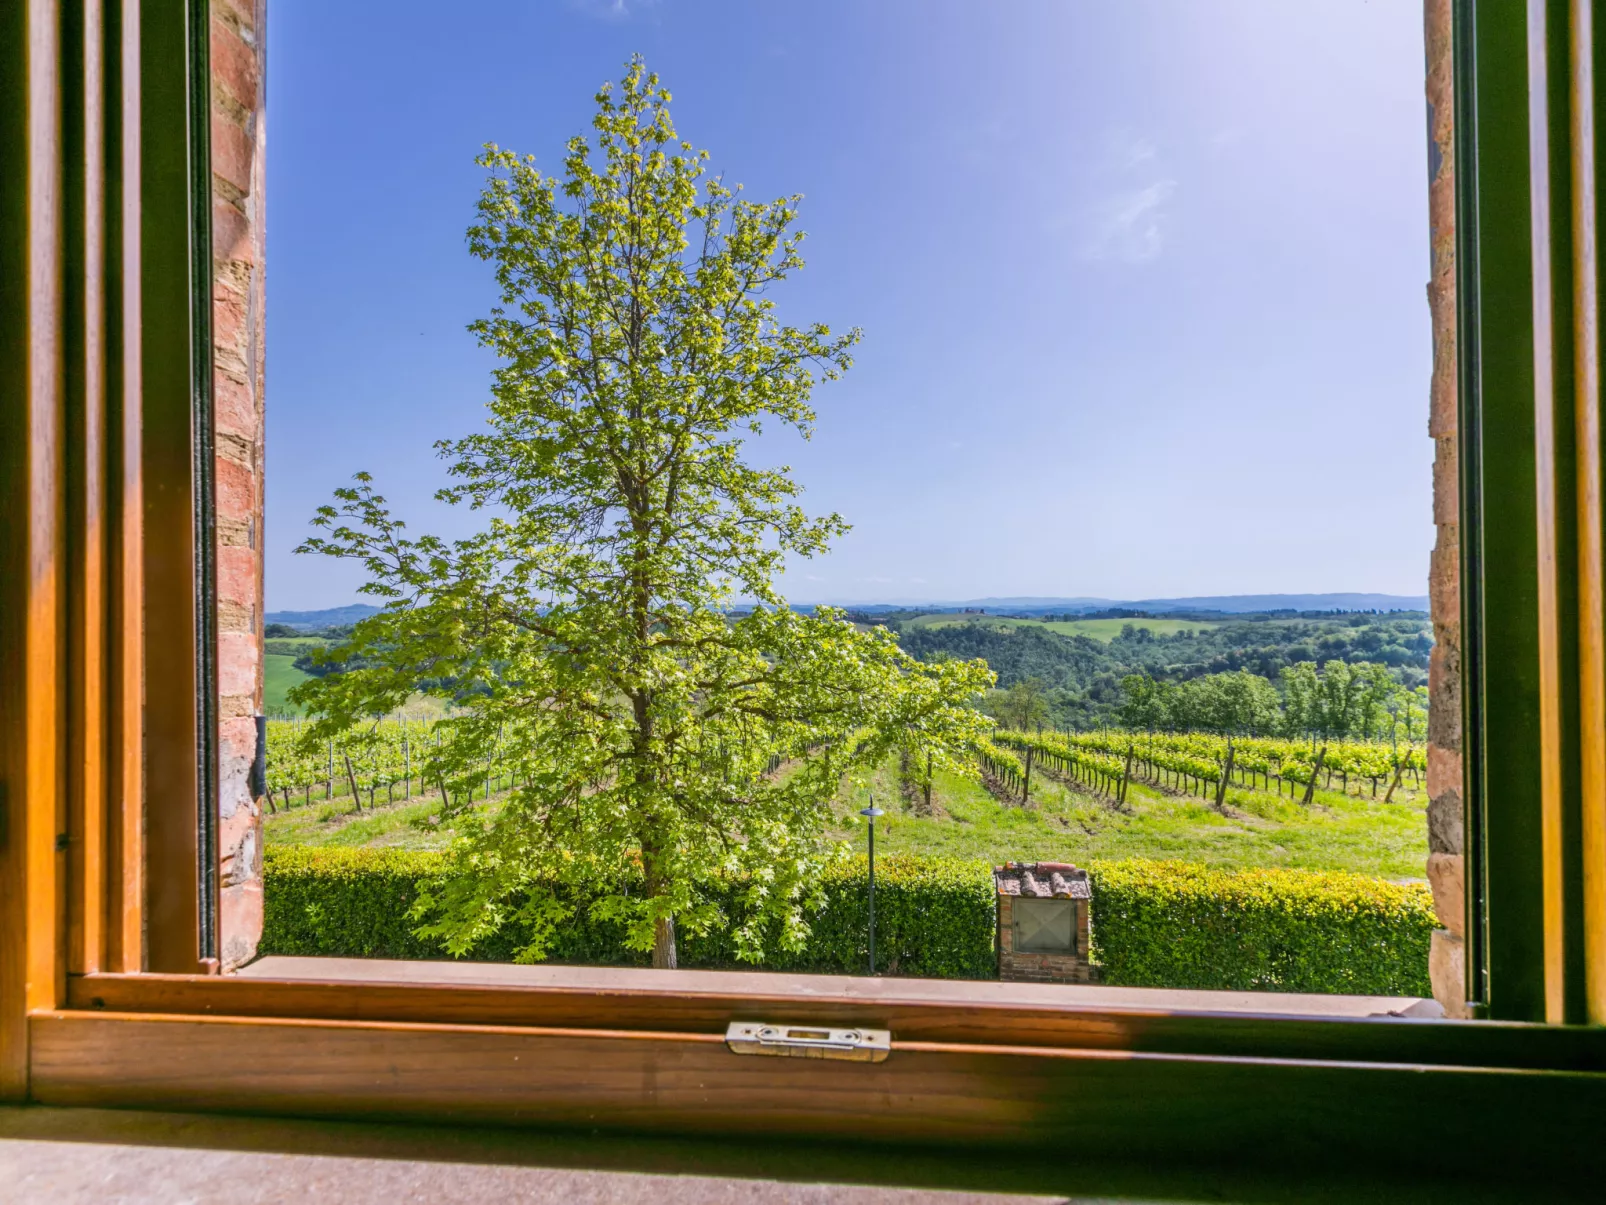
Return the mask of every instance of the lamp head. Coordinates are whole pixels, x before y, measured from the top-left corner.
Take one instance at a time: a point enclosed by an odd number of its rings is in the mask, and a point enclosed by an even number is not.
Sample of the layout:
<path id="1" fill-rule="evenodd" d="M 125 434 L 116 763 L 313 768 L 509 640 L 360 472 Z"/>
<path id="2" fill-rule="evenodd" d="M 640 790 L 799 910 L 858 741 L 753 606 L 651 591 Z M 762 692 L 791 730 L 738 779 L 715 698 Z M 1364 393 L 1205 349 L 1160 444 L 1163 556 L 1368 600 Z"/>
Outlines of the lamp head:
<path id="1" fill-rule="evenodd" d="M 861 810 L 859 814 L 872 820 L 885 814 L 883 810 L 873 805 Z"/>

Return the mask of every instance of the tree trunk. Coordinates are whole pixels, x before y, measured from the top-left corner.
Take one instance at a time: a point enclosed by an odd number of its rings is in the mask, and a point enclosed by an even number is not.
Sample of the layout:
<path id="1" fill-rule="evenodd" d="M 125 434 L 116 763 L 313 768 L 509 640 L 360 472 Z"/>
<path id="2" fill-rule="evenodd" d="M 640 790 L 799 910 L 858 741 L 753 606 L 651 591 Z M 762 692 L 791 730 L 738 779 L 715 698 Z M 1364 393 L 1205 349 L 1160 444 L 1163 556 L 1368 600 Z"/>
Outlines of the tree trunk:
<path id="1" fill-rule="evenodd" d="M 1234 749 L 1229 740 L 1227 749 L 1224 768 L 1218 783 L 1215 795 L 1215 806 L 1217 810 L 1225 813 L 1225 802 L 1228 786 L 1232 775 L 1234 759 Z"/>
<path id="2" fill-rule="evenodd" d="M 677 950 L 674 920 L 671 916 L 657 919 L 655 930 L 652 965 L 654 969 L 677 969 Z"/>

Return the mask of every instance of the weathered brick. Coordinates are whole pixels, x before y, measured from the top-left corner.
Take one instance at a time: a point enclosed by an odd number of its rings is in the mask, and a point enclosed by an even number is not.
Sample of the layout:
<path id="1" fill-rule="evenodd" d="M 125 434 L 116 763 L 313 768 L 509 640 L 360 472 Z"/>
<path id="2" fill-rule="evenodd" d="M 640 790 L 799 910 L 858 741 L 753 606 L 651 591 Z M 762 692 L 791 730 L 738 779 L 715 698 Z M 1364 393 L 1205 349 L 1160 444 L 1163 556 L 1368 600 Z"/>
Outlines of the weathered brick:
<path id="1" fill-rule="evenodd" d="M 239 547 L 250 548 L 253 526 L 250 518 L 230 518 L 219 516 L 216 521 L 215 528 L 219 547 Z"/>
<path id="2" fill-rule="evenodd" d="M 220 599 L 217 606 L 217 613 L 219 630 L 251 633 L 255 633 L 254 608 L 251 604 Z"/>
<path id="3" fill-rule="evenodd" d="M 232 462 L 249 475 L 254 475 L 253 470 L 256 459 L 257 440 L 233 432 L 216 431 L 215 444 L 216 452 L 220 463 L 224 461 Z"/>
<path id="4" fill-rule="evenodd" d="M 1436 544 L 1430 554 L 1429 577 L 1430 613 L 1436 627 L 1459 631 L 1460 613 L 1458 523 L 1439 524 Z"/>
<path id="5" fill-rule="evenodd" d="M 210 11 L 213 20 L 222 22 L 235 30 L 247 44 L 254 48 L 257 40 L 255 32 L 259 24 L 259 6 L 256 0 L 211 0 Z"/>
<path id="6" fill-rule="evenodd" d="M 1454 429 L 1435 438 L 1435 455 L 1433 473 L 1433 517 L 1435 524 L 1441 527 L 1458 528 L 1460 493 L 1458 470 L 1457 438 Z"/>
<path id="7" fill-rule="evenodd" d="M 1458 1019 L 1468 1018 L 1465 966 L 1465 949 L 1463 939 L 1444 929 L 1433 930 L 1430 943 L 1429 962 L 1430 981 L 1435 999 L 1444 1009 L 1447 1017 Z"/>
<path id="8" fill-rule="evenodd" d="M 232 280 L 220 279 L 214 289 L 212 309 L 213 313 L 213 341 L 215 365 L 219 372 L 240 383 L 249 382 L 251 374 L 250 360 L 255 316 L 249 291 L 250 281 L 246 279 L 244 288 L 236 288 Z M 232 264 L 217 264 L 220 277 L 227 273 Z"/>
<path id="9" fill-rule="evenodd" d="M 1453 276 L 1449 281 L 1436 280 L 1429 285 L 1429 304 L 1434 316 L 1432 320 L 1432 358 L 1433 368 L 1430 384 L 1430 400 L 1428 433 L 1431 438 L 1454 437 L 1458 428 L 1457 357 L 1457 338 L 1453 320 L 1456 304 Z"/>
<path id="10" fill-rule="evenodd" d="M 1448 643 L 1443 633 L 1439 633 L 1438 642 L 1430 654 L 1428 736 L 1429 746 L 1457 752 L 1461 749 L 1461 690 L 1459 650 Z"/>
<path id="11" fill-rule="evenodd" d="M 1458 855 L 1463 851 L 1464 831 L 1464 810 L 1461 791 L 1457 789 L 1449 789 L 1431 799 L 1428 808 L 1429 847 L 1431 852 Z"/>
<path id="12" fill-rule="evenodd" d="M 218 638 L 218 688 L 221 695 L 247 695 L 256 693 L 260 672 L 258 641 L 254 634 L 247 632 L 220 632 Z"/>
<path id="13" fill-rule="evenodd" d="M 215 470 L 216 511 L 220 517 L 244 519 L 255 514 L 257 509 L 257 479 L 249 468 L 232 459 L 220 458 Z"/>
<path id="14" fill-rule="evenodd" d="M 1447 749 L 1440 745 L 1430 745 L 1427 752 L 1426 789 L 1430 798 L 1439 796 L 1448 791 L 1460 791 L 1463 784 L 1463 761 L 1459 751 Z"/>
<path id="15" fill-rule="evenodd" d="M 220 813 L 225 821 L 219 842 L 220 848 L 226 851 L 238 840 L 238 834 L 229 835 L 238 825 L 234 819 L 242 813 L 242 803 L 247 816 L 250 810 L 249 773 L 256 751 L 256 722 L 250 715 L 222 720 L 219 725 Z"/>
<path id="16" fill-rule="evenodd" d="M 260 435 L 260 414 L 254 394 L 248 382 L 219 373 L 216 377 L 214 388 L 214 419 L 217 431 L 240 435 L 253 440 Z"/>
<path id="17" fill-rule="evenodd" d="M 1432 852 L 1427 860 L 1427 872 L 1434 899 L 1435 912 L 1441 924 L 1458 938 L 1464 936 L 1465 926 L 1464 857 L 1457 853 Z"/>
<path id="18" fill-rule="evenodd" d="M 214 174 L 226 180 L 244 195 L 253 191 L 253 163 L 256 147 L 249 131 L 215 113 L 211 119 L 212 145 L 212 169 Z"/>
<path id="19" fill-rule="evenodd" d="M 254 878 L 236 883 L 220 892 L 221 965 L 226 972 L 249 962 L 255 957 L 263 925 L 263 897 L 259 859 Z"/>
<path id="20" fill-rule="evenodd" d="M 254 264 L 256 255 L 255 234 L 250 217 L 240 206 L 226 199 L 214 197 L 212 208 L 213 228 L 213 261 Z"/>
<path id="21" fill-rule="evenodd" d="M 251 195 L 248 191 L 237 187 L 222 176 L 214 172 L 212 180 L 214 202 L 225 202 L 232 205 L 253 220 L 255 212 L 252 203 Z"/>
<path id="22" fill-rule="evenodd" d="M 1433 517 L 1438 533 L 1430 562 L 1429 597 L 1436 642 L 1429 663 L 1428 779 L 1429 877 L 1438 916 L 1449 927 L 1434 932 L 1430 955 L 1430 976 L 1435 998 L 1450 1016 L 1465 1016 L 1464 948 L 1458 935 L 1464 926 L 1461 657 L 1459 530 L 1457 334 L 1455 236 L 1454 54 L 1451 0 L 1424 0 L 1426 67 L 1425 91 L 1429 115 L 1429 174 L 1430 278 L 1427 291 L 1433 346 L 1427 429 L 1435 442 L 1433 470 Z"/>
<path id="23" fill-rule="evenodd" d="M 211 70 L 214 89 L 221 87 L 243 105 L 254 109 L 258 93 L 258 61 L 256 48 L 245 41 L 239 23 L 220 19 L 215 13 L 210 25 Z"/>
<path id="24" fill-rule="evenodd" d="M 247 717 L 254 717 L 257 712 L 255 691 L 250 694 L 219 697 L 219 716 L 223 720 Z"/>
<path id="25" fill-rule="evenodd" d="M 224 821 L 219 834 L 222 852 L 221 883 L 225 888 L 247 880 L 258 872 L 261 858 L 261 834 L 257 808 L 246 806 L 238 809 Z"/>
<path id="26" fill-rule="evenodd" d="M 217 564 L 217 588 L 219 600 L 249 606 L 257 601 L 260 577 L 258 572 L 259 550 L 235 545 L 219 548 Z"/>

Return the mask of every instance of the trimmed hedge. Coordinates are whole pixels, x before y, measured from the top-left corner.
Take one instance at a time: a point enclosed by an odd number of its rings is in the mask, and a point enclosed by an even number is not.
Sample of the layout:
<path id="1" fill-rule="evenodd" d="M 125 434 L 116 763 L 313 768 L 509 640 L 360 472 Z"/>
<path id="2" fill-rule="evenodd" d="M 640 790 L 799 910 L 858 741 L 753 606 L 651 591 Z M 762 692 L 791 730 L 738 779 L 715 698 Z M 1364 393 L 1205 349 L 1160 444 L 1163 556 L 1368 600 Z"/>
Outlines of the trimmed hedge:
<path id="1" fill-rule="evenodd" d="M 1428 996 L 1427 947 L 1435 924 L 1428 889 L 1346 874 L 1275 870 L 1228 871 L 1177 862 L 1127 861 L 1092 865 L 1094 954 L 1108 984 L 1180 988 Z M 445 867 L 439 852 L 274 846 L 266 852 L 263 953 L 423 959 L 446 958 L 440 942 L 417 938 L 407 915 L 423 882 Z M 931 978 L 992 979 L 996 974 L 996 914 L 990 866 L 982 862 L 886 855 L 877 861 L 877 964 L 888 973 Z M 809 917 L 811 935 L 799 953 L 771 952 L 761 965 L 767 969 L 859 974 L 867 967 L 866 865 L 860 856 L 827 876 L 824 909 Z M 575 900 L 576 914 L 562 929 L 548 959 L 553 963 L 647 965 L 648 955 L 623 948 L 623 925 L 593 918 L 585 900 Z M 725 932 L 680 936 L 680 965 L 705 968 L 742 967 Z M 469 956 L 484 961 L 510 961 L 522 937 L 510 927 L 480 943 Z M 736 911 L 733 892 L 722 902 L 728 915 Z"/>
<path id="2" fill-rule="evenodd" d="M 1428 949 L 1435 920 L 1428 888 L 1394 883 L 1351 874 L 1273 869 L 1226 871 L 1195 864 L 1133 860 L 1096 865 L 1092 870 L 1094 947 L 1108 984 L 1186 989 L 1248 990 L 1429 997 Z"/>
<path id="3" fill-rule="evenodd" d="M 265 859 L 263 954 L 329 955 L 409 959 L 446 958 L 441 942 L 416 937 L 407 916 L 422 883 L 444 869 L 443 855 L 431 852 L 289 846 L 268 848 Z M 932 978 L 988 979 L 996 976 L 994 898 L 990 866 L 961 860 L 883 856 L 876 860 L 877 965 L 889 973 Z M 772 951 L 760 965 L 768 969 L 860 974 L 868 967 L 866 860 L 858 856 L 826 876 L 824 908 L 809 917 L 811 933 L 801 952 Z M 584 899 L 575 899 L 576 912 L 557 937 L 547 960 L 553 963 L 648 965 L 651 955 L 623 948 L 623 924 L 592 917 Z M 679 964 L 687 968 L 753 967 L 736 959 L 734 945 L 723 930 L 701 937 L 682 932 L 678 945 Z M 476 946 L 469 956 L 480 961 L 510 961 L 523 939 L 512 924 Z M 728 916 L 737 913 L 734 890 L 720 902 Z"/>

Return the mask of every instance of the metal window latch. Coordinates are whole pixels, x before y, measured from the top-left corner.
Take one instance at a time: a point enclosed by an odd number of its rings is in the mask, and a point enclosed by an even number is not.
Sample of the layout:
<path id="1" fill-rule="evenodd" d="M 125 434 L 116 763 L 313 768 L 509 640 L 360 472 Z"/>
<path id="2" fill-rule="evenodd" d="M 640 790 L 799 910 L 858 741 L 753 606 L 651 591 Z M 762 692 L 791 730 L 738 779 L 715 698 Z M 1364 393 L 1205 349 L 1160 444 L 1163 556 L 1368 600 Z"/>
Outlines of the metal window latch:
<path id="1" fill-rule="evenodd" d="M 847 1028 L 738 1021 L 729 1023 L 726 1035 L 727 1044 L 734 1053 L 871 1062 L 883 1062 L 890 1053 L 890 1031 L 881 1029 Z"/>

